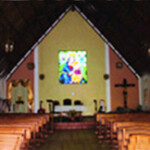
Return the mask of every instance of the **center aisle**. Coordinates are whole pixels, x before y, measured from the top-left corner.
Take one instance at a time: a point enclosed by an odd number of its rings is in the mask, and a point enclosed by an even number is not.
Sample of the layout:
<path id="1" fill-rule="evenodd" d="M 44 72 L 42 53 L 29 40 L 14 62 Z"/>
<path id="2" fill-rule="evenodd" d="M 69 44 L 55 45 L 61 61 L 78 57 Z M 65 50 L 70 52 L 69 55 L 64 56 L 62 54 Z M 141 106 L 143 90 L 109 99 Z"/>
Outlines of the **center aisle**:
<path id="1" fill-rule="evenodd" d="M 108 146 L 108 144 L 99 144 L 97 139 L 94 133 L 94 131 L 93 129 L 89 129 L 87 130 L 57 130 L 52 134 L 49 137 L 45 143 L 40 147 L 36 150 L 111 150 Z"/>

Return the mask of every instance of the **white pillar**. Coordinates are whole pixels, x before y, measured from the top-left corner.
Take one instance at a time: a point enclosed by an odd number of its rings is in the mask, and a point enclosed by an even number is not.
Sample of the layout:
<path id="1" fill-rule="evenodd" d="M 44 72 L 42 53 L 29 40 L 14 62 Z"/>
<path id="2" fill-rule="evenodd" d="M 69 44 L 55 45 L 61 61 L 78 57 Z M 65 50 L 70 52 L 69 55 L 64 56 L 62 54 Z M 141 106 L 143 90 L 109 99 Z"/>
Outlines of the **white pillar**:
<path id="1" fill-rule="evenodd" d="M 0 98 L 1 98 L 5 99 L 6 97 L 6 79 L 5 78 L 1 78 L 0 81 Z"/>
<path id="2" fill-rule="evenodd" d="M 39 97 L 38 92 L 38 73 L 39 75 L 38 70 L 38 45 L 34 50 L 34 62 L 35 66 L 34 73 L 34 112 L 37 112 L 39 107 L 39 104 L 38 95 Z"/>
<path id="3" fill-rule="evenodd" d="M 106 94 L 107 108 L 107 112 L 111 111 L 111 99 L 110 86 L 110 68 L 109 53 L 109 47 L 105 42 L 105 53 L 106 67 L 106 73 L 107 75 L 108 73 L 109 77 L 106 81 Z"/>
<path id="4" fill-rule="evenodd" d="M 142 80 L 139 76 L 138 80 L 139 90 L 139 104 L 142 105 L 143 105 L 142 90 Z"/>

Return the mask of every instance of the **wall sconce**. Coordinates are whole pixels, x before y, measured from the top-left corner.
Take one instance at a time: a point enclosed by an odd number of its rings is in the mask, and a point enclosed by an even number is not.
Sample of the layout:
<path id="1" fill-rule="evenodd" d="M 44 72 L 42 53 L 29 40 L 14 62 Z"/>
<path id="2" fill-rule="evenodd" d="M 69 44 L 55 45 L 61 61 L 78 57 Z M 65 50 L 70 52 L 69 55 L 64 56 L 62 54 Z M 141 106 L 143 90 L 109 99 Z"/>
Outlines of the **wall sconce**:
<path id="1" fill-rule="evenodd" d="M 150 48 L 148 48 L 148 55 L 150 58 Z"/>
<path id="2" fill-rule="evenodd" d="M 11 52 L 14 50 L 14 42 L 13 42 L 9 40 L 8 40 L 5 45 L 5 51 L 6 53 Z"/>
<path id="3" fill-rule="evenodd" d="M 105 80 L 109 79 L 109 74 L 104 74 L 103 76 Z"/>

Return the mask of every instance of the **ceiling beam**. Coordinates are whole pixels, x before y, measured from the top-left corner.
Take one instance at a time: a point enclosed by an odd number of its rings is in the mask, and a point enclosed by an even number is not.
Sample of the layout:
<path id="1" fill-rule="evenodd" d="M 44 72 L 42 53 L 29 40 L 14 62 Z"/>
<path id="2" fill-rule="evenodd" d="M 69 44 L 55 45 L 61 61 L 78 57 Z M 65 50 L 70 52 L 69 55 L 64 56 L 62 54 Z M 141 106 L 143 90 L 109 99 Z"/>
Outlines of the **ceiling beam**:
<path id="1" fill-rule="evenodd" d="M 29 1 L 31 6 L 33 9 L 34 15 L 36 19 L 36 20 L 39 24 L 41 32 L 42 31 L 43 31 L 42 25 L 38 18 L 38 15 L 40 14 L 38 14 L 36 9 L 33 3 L 33 1 Z"/>
<path id="2" fill-rule="evenodd" d="M 1 7 L 0 8 L 0 17 L 4 19 L 3 20 L 8 24 L 4 24 L 7 26 L 11 26 L 10 27 L 16 34 L 16 36 L 20 36 L 21 33 L 17 30 L 13 24 L 13 23 L 10 22 L 7 16 L 6 14 L 5 16 L 5 14 Z M 28 45 L 25 39 L 24 38 L 24 42 L 27 46 Z M 15 36 L 15 41 L 17 39 Z"/>
<path id="3" fill-rule="evenodd" d="M 17 2 L 13 2 L 14 5 L 18 11 L 20 15 L 23 19 L 26 25 L 26 27 L 29 27 L 30 26 L 28 21 L 27 20 L 24 16 L 24 15 L 21 10 Z M 32 31 L 32 29 L 30 32 L 34 39 L 36 39 L 36 37 Z"/>

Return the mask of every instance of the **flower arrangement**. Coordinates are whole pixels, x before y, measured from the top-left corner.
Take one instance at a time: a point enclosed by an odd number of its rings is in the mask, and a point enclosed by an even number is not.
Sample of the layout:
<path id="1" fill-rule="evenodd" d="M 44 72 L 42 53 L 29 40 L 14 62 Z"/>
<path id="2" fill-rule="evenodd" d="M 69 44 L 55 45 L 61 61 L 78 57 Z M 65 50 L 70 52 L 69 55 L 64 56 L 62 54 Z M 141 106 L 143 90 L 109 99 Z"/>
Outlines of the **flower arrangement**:
<path id="1" fill-rule="evenodd" d="M 69 110 L 67 114 L 68 116 L 71 120 L 71 121 L 75 121 L 75 119 L 81 116 L 81 112 L 78 112 L 74 110 L 70 110 L 70 112 Z"/>

